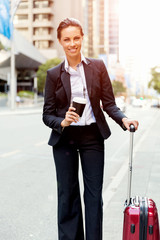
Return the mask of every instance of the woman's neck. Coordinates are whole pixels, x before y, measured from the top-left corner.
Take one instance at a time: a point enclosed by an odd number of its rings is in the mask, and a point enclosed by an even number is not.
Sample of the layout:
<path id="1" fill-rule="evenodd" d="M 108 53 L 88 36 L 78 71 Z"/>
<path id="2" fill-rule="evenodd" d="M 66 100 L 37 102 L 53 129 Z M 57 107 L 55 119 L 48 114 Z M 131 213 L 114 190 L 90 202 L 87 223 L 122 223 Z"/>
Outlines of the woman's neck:
<path id="1" fill-rule="evenodd" d="M 77 66 L 81 61 L 81 55 L 77 58 L 78 57 L 72 58 L 74 57 L 70 58 L 67 58 L 70 68 L 71 67 L 76 70 Z"/>

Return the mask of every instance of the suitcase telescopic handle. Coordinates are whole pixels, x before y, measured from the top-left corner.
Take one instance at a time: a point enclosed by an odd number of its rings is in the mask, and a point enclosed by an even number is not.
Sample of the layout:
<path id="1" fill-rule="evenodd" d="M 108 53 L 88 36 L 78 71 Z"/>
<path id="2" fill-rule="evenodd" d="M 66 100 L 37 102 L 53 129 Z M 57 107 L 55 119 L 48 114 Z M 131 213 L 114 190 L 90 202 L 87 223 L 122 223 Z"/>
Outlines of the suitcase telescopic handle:
<path id="1" fill-rule="evenodd" d="M 130 132 L 135 132 L 135 127 L 132 123 L 130 126 Z"/>
<path id="2" fill-rule="evenodd" d="M 128 206 L 131 202 L 131 191 L 132 175 L 132 169 L 133 153 L 133 138 L 135 130 L 135 128 L 133 124 L 131 124 L 130 127 L 130 140 L 129 155 L 129 165 L 128 180 L 128 187 L 127 200 L 127 204 Z"/>

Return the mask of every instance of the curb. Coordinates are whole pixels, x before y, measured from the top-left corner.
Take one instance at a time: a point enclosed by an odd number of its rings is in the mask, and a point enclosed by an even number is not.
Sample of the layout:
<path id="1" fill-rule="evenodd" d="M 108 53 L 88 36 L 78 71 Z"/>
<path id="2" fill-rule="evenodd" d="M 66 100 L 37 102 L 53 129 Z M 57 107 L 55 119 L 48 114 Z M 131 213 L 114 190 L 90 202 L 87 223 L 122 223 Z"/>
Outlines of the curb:
<path id="1" fill-rule="evenodd" d="M 38 114 L 42 113 L 42 109 L 38 108 L 40 109 L 28 109 L 24 110 L 26 109 L 16 110 L 6 110 L 5 112 L 5 110 L 2 112 L 0 112 L 0 116 L 4 116 L 15 115 L 21 115 L 34 114 Z"/>

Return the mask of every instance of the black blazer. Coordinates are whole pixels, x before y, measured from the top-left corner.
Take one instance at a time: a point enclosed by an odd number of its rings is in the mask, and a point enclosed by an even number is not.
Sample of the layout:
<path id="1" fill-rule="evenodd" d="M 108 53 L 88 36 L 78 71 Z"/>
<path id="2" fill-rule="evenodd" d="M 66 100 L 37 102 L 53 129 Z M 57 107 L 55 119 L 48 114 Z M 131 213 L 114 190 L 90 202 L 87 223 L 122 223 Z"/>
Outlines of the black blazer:
<path id="1" fill-rule="evenodd" d="M 86 58 L 87 64 L 83 62 L 85 75 L 86 79 L 87 88 L 91 104 L 95 118 L 101 134 L 104 139 L 106 139 L 112 134 L 107 123 L 104 115 L 103 110 L 125 130 L 126 130 L 122 122 L 122 118 L 126 117 L 115 104 L 115 100 L 112 89 L 111 83 L 105 66 L 102 60 L 96 59 L 90 59 Z M 66 112 L 70 105 L 71 94 L 70 77 L 69 73 L 66 72 L 64 68 L 64 62 L 55 67 L 48 70 L 47 75 L 45 87 L 45 93 L 43 113 L 43 121 L 46 125 L 52 129 L 52 132 L 48 144 L 54 146 L 59 140 L 61 136 L 62 132 L 61 122 L 65 117 Z M 100 105 L 100 99 L 102 101 L 103 111 Z"/>

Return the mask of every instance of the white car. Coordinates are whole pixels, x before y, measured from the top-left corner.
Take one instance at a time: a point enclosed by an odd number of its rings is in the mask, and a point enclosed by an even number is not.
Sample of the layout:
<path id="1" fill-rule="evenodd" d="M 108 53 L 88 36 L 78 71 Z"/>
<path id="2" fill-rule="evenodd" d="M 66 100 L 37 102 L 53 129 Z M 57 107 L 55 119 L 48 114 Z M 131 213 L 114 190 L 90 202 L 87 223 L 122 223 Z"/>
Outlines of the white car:
<path id="1" fill-rule="evenodd" d="M 143 107 L 144 103 L 143 100 L 139 99 L 134 99 L 132 103 L 132 106 L 135 107 Z"/>
<path id="2" fill-rule="evenodd" d="M 115 100 L 116 104 L 118 107 L 118 109 L 119 107 L 121 111 L 124 112 L 126 111 L 126 104 L 124 100 L 124 97 L 122 96 L 120 97 L 116 97 Z"/>

